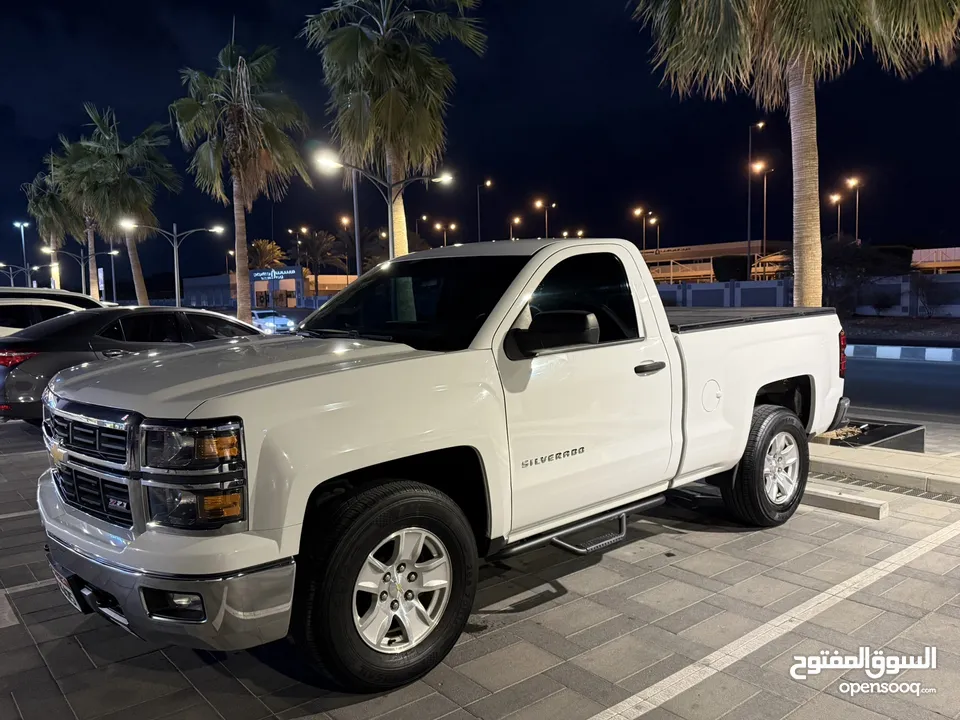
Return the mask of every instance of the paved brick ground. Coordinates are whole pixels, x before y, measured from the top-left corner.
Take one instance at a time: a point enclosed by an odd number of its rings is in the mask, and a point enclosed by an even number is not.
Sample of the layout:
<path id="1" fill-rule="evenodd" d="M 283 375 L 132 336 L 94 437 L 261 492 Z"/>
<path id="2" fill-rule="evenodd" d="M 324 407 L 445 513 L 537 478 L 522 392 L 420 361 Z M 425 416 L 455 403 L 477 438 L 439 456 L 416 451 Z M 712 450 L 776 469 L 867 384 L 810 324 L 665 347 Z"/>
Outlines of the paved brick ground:
<path id="1" fill-rule="evenodd" d="M 99 618 L 75 614 L 52 584 L 42 553 L 44 538 L 33 503 L 35 479 L 46 463 L 36 432 L 14 424 L 0 427 L 0 588 L 0 676 L 0 720 L 120 719 L 239 720 L 315 718 L 326 720 L 474 720 L 585 720 L 690 667 L 775 618 L 877 564 L 960 519 L 960 507 L 888 494 L 894 514 L 877 523 L 804 507 L 784 528 L 757 532 L 732 526 L 715 507 L 695 513 L 672 507 L 631 524 L 629 541 L 600 556 L 576 558 L 548 548 L 482 570 L 482 587 L 467 632 L 442 666 L 422 681 L 394 693 L 371 698 L 339 694 L 320 685 L 284 642 L 249 653 L 216 655 L 145 644 Z M 960 538 L 955 537 L 661 703 L 642 716 L 650 720 L 780 720 L 878 720 L 882 717 L 938 720 L 960 716 Z M 938 692 L 914 697 L 879 695 L 843 696 L 839 684 L 863 672 L 833 670 L 799 683 L 788 675 L 795 655 L 817 655 L 822 649 L 853 653 L 861 646 L 917 655 L 926 644 L 938 646 L 939 670 L 906 670 L 903 682 L 918 680 Z"/>

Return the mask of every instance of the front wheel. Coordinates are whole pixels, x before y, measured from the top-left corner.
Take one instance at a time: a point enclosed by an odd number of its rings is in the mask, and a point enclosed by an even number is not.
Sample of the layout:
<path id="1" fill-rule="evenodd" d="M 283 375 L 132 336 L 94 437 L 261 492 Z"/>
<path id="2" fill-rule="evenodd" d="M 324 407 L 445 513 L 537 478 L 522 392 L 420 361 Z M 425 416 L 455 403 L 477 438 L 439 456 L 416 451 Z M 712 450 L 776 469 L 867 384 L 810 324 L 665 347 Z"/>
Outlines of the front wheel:
<path id="1" fill-rule="evenodd" d="M 428 486 L 404 480 L 376 485 L 337 503 L 321 521 L 324 527 L 306 540 L 297 571 L 293 636 L 311 661 L 345 689 L 362 692 L 384 691 L 409 683 L 433 669 L 453 647 L 467 622 L 476 591 L 478 555 L 472 528 L 460 509 L 446 494 Z"/>
<path id="2" fill-rule="evenodd" d="M 765 527 L 781 525 L 794 514 L 802 498 L 809 471 L 809 450 L 806 430 L 793 412 L 780 406 L 760 405 L 755 408 L 746 449 L 736 472 L 729 475 L 719 484 L 725 506 L 740 521 L 750 525 Z"/>

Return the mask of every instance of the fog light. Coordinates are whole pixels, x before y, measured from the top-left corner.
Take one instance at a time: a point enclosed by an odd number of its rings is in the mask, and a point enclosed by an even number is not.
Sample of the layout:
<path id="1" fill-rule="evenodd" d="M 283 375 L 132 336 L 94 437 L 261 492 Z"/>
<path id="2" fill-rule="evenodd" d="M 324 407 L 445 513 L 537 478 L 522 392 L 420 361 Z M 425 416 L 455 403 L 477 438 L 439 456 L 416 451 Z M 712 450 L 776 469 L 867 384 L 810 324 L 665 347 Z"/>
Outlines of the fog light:
<path id="1" fill-rule="evenodd" d="M 147 588 L 143 588 L 142 593 L 147 612 L 152 617 L 189 622 L 199 622 L 205 620 L 205 611 L 202 597 L 198 594 L 173 592 Z"/>

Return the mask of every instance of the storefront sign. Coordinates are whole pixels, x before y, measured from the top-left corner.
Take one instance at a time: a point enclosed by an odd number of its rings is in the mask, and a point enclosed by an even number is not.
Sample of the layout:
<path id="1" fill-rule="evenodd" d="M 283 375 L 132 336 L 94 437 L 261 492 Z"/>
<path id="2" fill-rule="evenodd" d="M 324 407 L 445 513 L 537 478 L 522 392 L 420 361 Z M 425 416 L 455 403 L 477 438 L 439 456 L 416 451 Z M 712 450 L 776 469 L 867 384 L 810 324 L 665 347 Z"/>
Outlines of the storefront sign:
<path id="1" fill-rule="evenodd" d="M 272 280 L 276 280 L 288 278 L 296 278 L 301 273 L 298 267 L 283 267 L 282 268 L 255 270 L 251 271 L 251 279 L 255 281 Z"/>

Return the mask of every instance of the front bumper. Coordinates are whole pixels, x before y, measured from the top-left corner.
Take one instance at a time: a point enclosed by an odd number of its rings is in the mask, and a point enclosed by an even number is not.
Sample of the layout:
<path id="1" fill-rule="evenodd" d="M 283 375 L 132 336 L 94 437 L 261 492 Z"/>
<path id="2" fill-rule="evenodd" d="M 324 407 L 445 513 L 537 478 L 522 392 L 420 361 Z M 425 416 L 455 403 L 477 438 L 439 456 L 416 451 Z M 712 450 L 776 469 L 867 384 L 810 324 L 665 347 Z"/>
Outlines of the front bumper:
<path id="1" fill-rule="evenodd" d="M 847 420 L 850 404 L 850 399 L 846 397 L 841 397 L 838 403 L 834 418 L 827 430 L 829 432 L 837 429 L 845 424 Z"/>
<path id="2" fill-rule="evenodd" d="M 150 573 L 143 570 L 124 567 L 91 555 L 59 539 L 48 530 L 48 558 L 57 570 L 69 580 L 91 612 L 96 612 L 142 639 L 158 643 L 218 651 L 234 651 L 262 645 L 286 637 L 289 628 L 295 576 L 295 564 L 292 558 L 277 563 L 219 576 L 182 576 Z M 196 594 L 203 598 L 205 619 L 201 621 L 173 620 L 149 613 L 143 589 Z"/>

